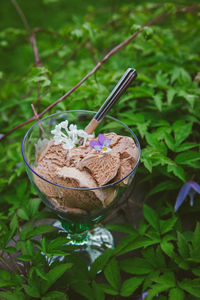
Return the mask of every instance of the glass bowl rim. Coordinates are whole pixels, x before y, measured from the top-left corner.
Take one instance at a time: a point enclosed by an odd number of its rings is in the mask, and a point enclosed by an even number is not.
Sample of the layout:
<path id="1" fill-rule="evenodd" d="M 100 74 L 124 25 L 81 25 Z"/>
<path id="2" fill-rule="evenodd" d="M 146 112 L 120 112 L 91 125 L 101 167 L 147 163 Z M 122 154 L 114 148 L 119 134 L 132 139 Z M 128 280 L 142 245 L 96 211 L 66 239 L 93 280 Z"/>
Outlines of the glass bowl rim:
<path id="1" fill-rule="evenodd" d="M 138 158 L 134 167 L 128 174 L 121 179 L 112 183 L 103 186 L 91 188 L 78 188 L 63 186 L 56 183 L 50 181 L 46 179 L 34 171 L 29 164 L 26 159 L 24 151 L 24 145 L 27 137 L 31 130 L 41 122 L 49 118 L 60 114 L 71 113 L 91 113 L 96 114 L 96 112 L 95 111 L 83 110 L 67 110 L 65 111 L 60 111 L 56 113 L 47 116 L 39 120 L 28 129 L 24 136 L 21 147 L 21 150 L 24 162 L 31 171 L 33 173 L 40 178 L 48 183 L 58 187 L 73 190 L 79 191 L 81 190 L 86 191 L 90 191 L 103 189 L 108 188 L 120 183 L 132 174 L 134 173 L 138 165 L 140 160 L 141 150 L 139 141 L 136 135 L 135 134 L 126 124 L 119 120 L 109 115 L 104 116 L 107 117 L 119 123 L 120 123 L 129 130 L 137 144 L 138 149 L 139 153 Z"/>

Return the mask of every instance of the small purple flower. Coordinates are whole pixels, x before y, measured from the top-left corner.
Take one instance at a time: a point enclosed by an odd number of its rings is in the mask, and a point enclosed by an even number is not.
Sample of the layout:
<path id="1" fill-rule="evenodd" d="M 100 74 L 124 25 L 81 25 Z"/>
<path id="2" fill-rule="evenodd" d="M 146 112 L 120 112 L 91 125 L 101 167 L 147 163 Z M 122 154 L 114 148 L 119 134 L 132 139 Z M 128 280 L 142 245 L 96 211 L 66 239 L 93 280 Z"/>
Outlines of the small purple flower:
<path id="1" fill-rule="evenodd" d="M 190 198 L 190 205 L 193 206 L 195 192 L 198 192 L 196 193 L 200 194 L 200 185 L 197 183 L 193 181 L 189 181 L 185 183 L 180 190 L 176 200 L 175 206 L 174 209 L 176 213 L 177 211 L 184 201 L 186 198 L 188 194 Z"/>
<path id="2" fill-rule="evenodd" d="M 104 135 L 103 134 L 99 134 L 98 137 L 98 141 L 94 140 L 90 141 L 90 146 L 94 148 L 95 150 L 100 151 L 104 153 L 109 153 L 112 149 L 108 147 L 110 146 L 111 140 L 110 139 L 106 139 Z"/>
<path id="3" fill-rule="evenodd" d="M 141 297 L 137 299 L 140 300 L 144 300 L 149 293 L 146 291 L 147 292 L 143 292 Z"/>

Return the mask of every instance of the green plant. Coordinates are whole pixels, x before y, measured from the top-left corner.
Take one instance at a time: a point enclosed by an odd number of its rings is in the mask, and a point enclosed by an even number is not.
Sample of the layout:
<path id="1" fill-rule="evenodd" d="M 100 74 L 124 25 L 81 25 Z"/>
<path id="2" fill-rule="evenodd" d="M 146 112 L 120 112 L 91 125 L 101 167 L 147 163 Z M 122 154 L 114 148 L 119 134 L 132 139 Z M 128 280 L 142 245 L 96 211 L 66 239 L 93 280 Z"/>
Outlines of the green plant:
<path id="1" fill-rule="evenodd" d="M 107 1 L 104 10 L 102 4 L 96 3 L 94 7 L 85 5 L 74 17 L 69 8 L 64 1 L 33 1 L 28 8 L 26 1 L 20 1 L 22 23 L 15 11 L 18 3 L 12 0 L 13 6 L 7 1 L 3 1 L 2 12 L 8 12 L 9 18 L 3 13 L 0 32 L 0 56 L 2 60 L 0 74 L 0 92 L 1 104 L 0 108 L 1 138 L 0 149 L 1 153 L 0 186 L 1 190 L 0 237 L 0 299 L 73 299 L 73 290 L 85 299 L 97 300 L 127 298 L 138 299 L 144 291 L 149 292 L 145 299 L 152 299 L 158 294 L 158 299 L 200 299 L 199 289 L 200 263 L 199 251 L 200 243 L 200 230 L 198 219 L 200 203 L 196 194 L 193 208 L 186 201 L 175 215 L 173 207 L 179 190 L 184 183 L 191 180 L 199 182 L 200 157 L 199 152 L 199 113 L 200 109 L 199 98 L 199 38 L 200 23 L 198 17 L 199 5 L 194 2 L 186 3 L 187 8 L 177 4 L 162 4 L 154 3 L 130 4 L 128 0 L 123 3 Z M 55 217 L 46 211 L 28 182 L 22 162 L 20 145 L 23 136 L 30 125 L 26 120 L 36 120 L 41 112 L 52 113 L 57 110 L 80 109 L 97 110 L 127 67 L 137 68 L 138 76 L 134 84 L 120 100 L 110 113 L 130 126 L 139 138 L 142 148 L 142 156 L 136 180 L 145 190 L 145 196 L 142 203 L 144 218 L 137 229 L 127 224 L 108 225 L 111 230 L 126 234 L 113 250 L 107 251 L 94 262 L 89 271 L 81 259 L 72 255 L 70 246 L 63 245 L 67 237 L 54 235 L 55 229 L 48 220 Z M 51 261 L 55 254 L 65 255 L 67 261 L 63 263 Z M 78 84 L 78 88 L 55 105 L 51 105 Z M 122 47 L 114 48 L 132 36 L 132 40 Z M 28 23 L 38 26 L 33 30 Z M 107 129 L 114 130 L 111 122 Z M 53 16 L 59 11 L 59 19 Z M 45 255 L 52 264 L 48 265 Z M 23 20 L 25 15 L 29 23 Z M 102 60 L 108 52 L 109 56 Z"/>

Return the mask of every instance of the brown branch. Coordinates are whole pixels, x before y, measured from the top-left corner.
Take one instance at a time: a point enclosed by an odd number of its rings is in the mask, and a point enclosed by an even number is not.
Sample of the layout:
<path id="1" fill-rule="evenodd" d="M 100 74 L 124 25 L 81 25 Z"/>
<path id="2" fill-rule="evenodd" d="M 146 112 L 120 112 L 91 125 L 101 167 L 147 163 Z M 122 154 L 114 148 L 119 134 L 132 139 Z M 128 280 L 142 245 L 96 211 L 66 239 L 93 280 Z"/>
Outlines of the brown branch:
<path id="1" fill-rule="evenodd" d="M 31 34 L 31 30 L 26 18 L 23 12 L 18 4 L 16 0 L 11 0 L 12 3 L 16 9 L 16 10 L 18 13 L 23 23 L 25 28 L 29 34 Z"/>
<path id="2" fill-rule="evenodd" d="M 98 62 L 96 66 L 79 82 L 70 90 L 65 94 L 53 103 L 47 107 L 41 112 L 38 115 L 39 118 L 43 116 L 47 111 L 51 109 L 60 102 L 66 98 L 80 86 L 106 62 L 109 58 L 132 41 L 137 35 L 143 31 L 143 27 L 141 29 L 137 31 L 131 36 L 126 40 L 118 45 L 108 52 L 100 62 Z M 19 128 L 20 128 L 29 123 L 35 120 L 35 116 L 31 118 L 20 124 L 19 124 L 9 131 L 3 135 L 0 139 L 0 141 L 1 141 L 13 132 Z M 145 24 L 145 26 L 150 26 L 155 23 L 171 14 L 167 12 L 156 17 Z M 194 11 L 196 6 L 192 6 L 190 7 L 186 7 L 179 10 L 178 12 L 190 12 Z M 14 1 L 16 0 L 12 0 L 10 1 Z"/>
<path id="3" fill-rule="evenodd" d="M 24 14 L 16 0 L 11 0 L 11 1 L 19 15 L 23 23 L 25 28 L 30 36 L 30 41 L 32 45 L 35 61 L 35 65 L 36 67 L 40 66 L 40 62 L 38 50 L 36 42 L 35 33 L 33 30 L 31 33 L 31 30 L 27 20 Z M 40 90 L 40 82 L 38 82 L 37 85 L 37 109 L 39 114 L 40 108 L 40 97 L 41 99 Z"/>

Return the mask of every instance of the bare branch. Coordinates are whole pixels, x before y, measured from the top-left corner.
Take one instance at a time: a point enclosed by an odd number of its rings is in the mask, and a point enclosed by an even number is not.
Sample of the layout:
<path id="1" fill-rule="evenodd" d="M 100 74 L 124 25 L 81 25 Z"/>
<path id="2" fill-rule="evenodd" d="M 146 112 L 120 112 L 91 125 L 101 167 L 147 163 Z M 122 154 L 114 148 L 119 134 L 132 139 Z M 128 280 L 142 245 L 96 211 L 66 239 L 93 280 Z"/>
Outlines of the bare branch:
<path id="1" fill-rule="evenodd" d="M 18 4 L 16 0 L 11 0 L 12 3 L 16 9 L 16 10 L 18 13 L 23 23 L 25 28 L 29 34 L 31 34 L 31 30 L 26 18 L 23 12 Z"/>

